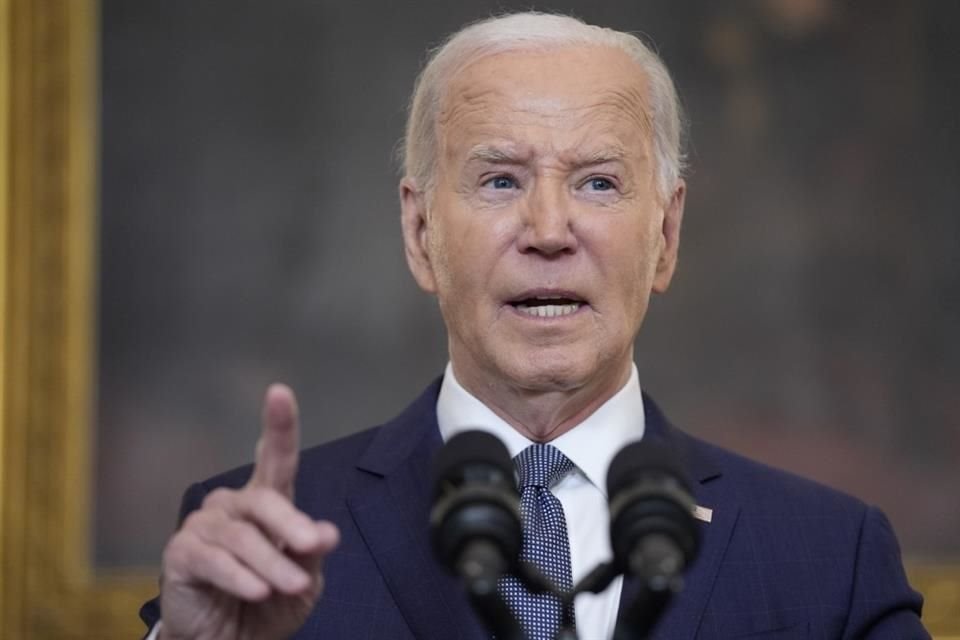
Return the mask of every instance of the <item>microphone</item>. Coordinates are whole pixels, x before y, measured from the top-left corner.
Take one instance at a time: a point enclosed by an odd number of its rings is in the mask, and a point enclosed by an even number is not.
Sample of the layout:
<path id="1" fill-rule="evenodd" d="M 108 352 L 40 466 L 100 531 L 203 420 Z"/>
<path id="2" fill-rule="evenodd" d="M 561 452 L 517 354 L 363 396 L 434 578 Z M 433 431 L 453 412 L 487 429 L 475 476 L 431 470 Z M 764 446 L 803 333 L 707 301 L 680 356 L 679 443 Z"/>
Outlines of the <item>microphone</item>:
<path id="1" fill-rule="evenodd" d="M 497 590 L 498 580 L 504 575 L 518 570 L 522 536 L 519 496 L 514 475 L 514 466 L 506 448 L 497 437 L 482 431 L 466 431 L 455 435 L 442 447 L 434 461 L 434 501 L 430 516 L 431 539 L 435 555 L 446 568 L 464 580 L 471 603 L 498 638 L 505 640 L 520 640 L 523 636 L 521 629 Z"/>
<path id="2" fill-rule="evenodd" d="M 682 573 L 695 557 L 699 543 L 699 531 L 692 513 L 695 505 L 684 471 L 672 449 L 657 442 L 640 441 L 627 445 L 615 456 L 609 468 L 607 481 L 610 515 L 610 534 L 613 553 L 612 568 L 614 573 L 621 573 L 639 579 L 641 586 L 640 595 L 622 617 L 614 636 L 616 640 L 646 637 L 674 594 L 683 589 Z"/>

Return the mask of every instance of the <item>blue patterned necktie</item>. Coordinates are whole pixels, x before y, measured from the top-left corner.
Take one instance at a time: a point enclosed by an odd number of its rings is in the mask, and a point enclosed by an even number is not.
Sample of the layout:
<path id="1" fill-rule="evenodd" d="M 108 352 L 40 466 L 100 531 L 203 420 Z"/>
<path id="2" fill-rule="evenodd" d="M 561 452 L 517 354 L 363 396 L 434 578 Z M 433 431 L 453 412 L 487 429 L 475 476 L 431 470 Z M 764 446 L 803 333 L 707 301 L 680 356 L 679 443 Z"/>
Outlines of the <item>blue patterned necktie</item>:
<path id="1" fill-rule="evenodd" d="M 534 444 L 523 450 L 514 460 L 519 476 L 521 496 L 520 506 L 523 525 L 523 543 L 519 559 L 533 564 L 561 590 L 567 591 L 572 588 L 572 578 L 569 543 L 563 509 L 559 500 L 548 489 L 573 468 L 574 464 L 557 449 L 550 445 Z M 558 598 L 549 594 L 536 595 L 531 593 L 515 578 L 511 576 L 502 579 L 500 583 L 501 592 L 508 605 L 520 622 L 527 636 L 533 640 L 554 640 L 562 620 L 562 605 Z"/>

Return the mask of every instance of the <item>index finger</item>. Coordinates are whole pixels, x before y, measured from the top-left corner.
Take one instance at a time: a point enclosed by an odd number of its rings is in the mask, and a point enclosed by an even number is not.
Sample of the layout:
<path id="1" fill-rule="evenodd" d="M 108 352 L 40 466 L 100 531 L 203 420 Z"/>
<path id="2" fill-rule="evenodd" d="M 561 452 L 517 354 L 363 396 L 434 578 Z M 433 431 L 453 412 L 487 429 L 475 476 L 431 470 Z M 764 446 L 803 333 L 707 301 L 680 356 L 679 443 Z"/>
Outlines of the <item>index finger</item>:
<path id="1" fill-rule="evenodd" d="M 267 388 L 263 404 L 262 421 L 262 432 L 256 447 L 255 467 L 249 485 L 271 488 L 292 499 L 294 480 L 297 469 L 299 456 L 299 425 L 298 408 L 293 391 L 284 384 L 274 384 Z"/>

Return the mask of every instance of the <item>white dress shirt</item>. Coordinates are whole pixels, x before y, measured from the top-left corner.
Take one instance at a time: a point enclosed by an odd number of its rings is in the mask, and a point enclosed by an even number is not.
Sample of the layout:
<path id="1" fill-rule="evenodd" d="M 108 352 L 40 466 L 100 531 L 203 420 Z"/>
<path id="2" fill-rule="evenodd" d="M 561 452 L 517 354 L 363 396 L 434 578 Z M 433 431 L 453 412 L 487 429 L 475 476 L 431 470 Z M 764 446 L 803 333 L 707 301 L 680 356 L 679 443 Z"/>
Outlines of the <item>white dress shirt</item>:
<path id="1" fill-rule="evenodd" d="M 550 489 L 563 505 L 570 545 L 572 578 L 575 584 L 598 564 L 611 559 L 606 484 L 607 470 L 614 455 L 625 445 L 642 438 L 645 426 L 643 403 L 636 366 L 632 366 L 631 376 L 624 387 L 577 426 L 550 442 L 575 464 L 575 468 Z M 437 402 L 438 425 L 444 442 L 460 431 L 476 429 L 490 432 L 503 441 L 512 458 L 532 443 L 460 385 L 448 363 Z M 618 576 L 602 594 L 582 594 L 576 597 L 575 606 L 577 633 L 581 640 L 604 640 L 612 637 L 617 615 L 623 579 Z M 155 640 L 161 626 L 158 622 L 145 640 Z"/>
<path id="2" fill-rule="evenodd" d="M 570 543 L 572 578 L 575 584 L 598 564 L 611 558 L 606 483 L 607 470 L 614 455 L 625 445 L 642 438 L 645 426 L 642 396 L 636 367 L 632 366 L 631 376 L 625 386 L 581 423 L 549 443 L 558 449 L 574 463 L 575 468 L 550 489 L 563 506 Z M 461 431 L 476 429 L 490 432 L 504 442 L 512 458 L 534 443 L 522 435 L 458 383 L 451 367 L 448 363 L 437 402 L 437 415 L 440 432 L 444 441 Z M 601 594 L 580 594 L 575 601 L 576 626 L 580 640 L 604 640 L 612 637 L 617 615 L 623 579 L 619 577 Z"/>

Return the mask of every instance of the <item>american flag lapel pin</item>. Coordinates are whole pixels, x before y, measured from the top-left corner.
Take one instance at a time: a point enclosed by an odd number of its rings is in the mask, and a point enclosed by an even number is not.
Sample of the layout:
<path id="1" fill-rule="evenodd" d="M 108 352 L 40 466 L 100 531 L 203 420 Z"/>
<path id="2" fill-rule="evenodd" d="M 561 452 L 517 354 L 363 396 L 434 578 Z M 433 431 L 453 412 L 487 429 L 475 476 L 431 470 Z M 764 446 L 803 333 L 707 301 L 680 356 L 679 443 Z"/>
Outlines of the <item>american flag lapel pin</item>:
<path id="1" fill-rule="evenodd" d="M 709 508 L 698 505 L 695 505 L 693 509 L 693 517 L 707 523 L 713 522 L 712 521 L 713 510 Z"/>

